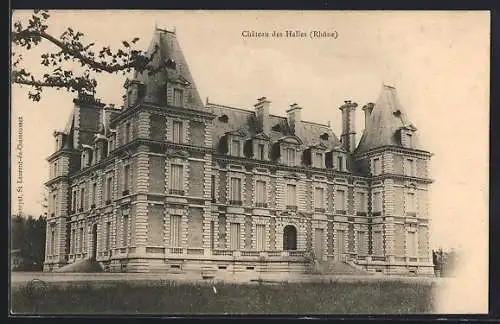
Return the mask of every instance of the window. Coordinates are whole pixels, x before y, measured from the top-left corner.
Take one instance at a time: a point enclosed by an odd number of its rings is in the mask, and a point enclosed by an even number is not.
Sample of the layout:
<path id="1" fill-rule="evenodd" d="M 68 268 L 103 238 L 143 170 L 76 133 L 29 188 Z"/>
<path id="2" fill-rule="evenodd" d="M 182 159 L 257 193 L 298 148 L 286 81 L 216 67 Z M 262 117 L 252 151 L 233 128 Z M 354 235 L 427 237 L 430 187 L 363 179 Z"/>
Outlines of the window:
<path id="1" fill-rule="evenodd" d="M 128 231 L 129 227 L 129 219 L 128 215 L 124 215 L 123 218 L 123 230 L 122 235 L 123 233 L 122 242 L 122 246 L 124 247 L 128 246 L 128 241 L 129 235 Z"/>
<path id="2" fill-rule="evenodd" d="M 170 194 L 180 195 L 184 195 L 183 184 L 184 180 L 183 177 L 183 165 L 172 164 L 171 166 L 170 181 Z"/>
<path id="3" fill-rule="evenodd" d="M 49 248 L 50 250 L 49 255 L 55 255 L 56 238 L 56 234 L 55 229 L 53 226 L 51 229 L 51 238 Z"/>
<path id="4" fill-rule="evenodd" d="M 257 180 L 256 183 L 256 207 L 267 207 L 266 190 L 266 182 L 261 180 Z"/>
<path id="5" fill-rule="evenodd" d="M 411 147 L 409 148 L 413 147 L 413 141 L 412 134 L 406 134 L 406 141 L 407 147 Z"/>
<path id="6" fill-rule="evenodd" d="M 358 231 L 357 234 L 358 250 L 358 254 L 363 255 L 367 255 L 368 253 L 368 248 L 366 236 L 366 232 L 362 231 Z"/>
<path id="7" fill-rule="evenodd" d="M 322 168 L 323 166 L 323 154 L 321 153 L 315 153 L 314 166 L 317 168 Z"/>
<path id="8" fill-rule="evenodd" d="M 287 188 L 286 207 L 288 209 L 296 210 L 297 209 L 296 192 L 296 185 L 292 184 L 287 184 Z"/>
<path id="9" fill-rule="evenodd" d="M 407 244 L 408 254 L 406 254 L 410 257 L 416 257 L 417 255 L 418 246 L 417 237 L 417 233 L 412 231 L 407 233 Z"/>
<path id="10" fill-rule="evenodd" d="M 232 140 L 231 145 L 231 155 L 236 156 L 240 156 L 241 152 L 241 148 L 240 141 L 238 140 Z"/>
<path id="11" fill-rule="evenodd" d="M 230 228 L 230 242 L 231 250 L 239 250 L 240 248 L 240 224 L 238 223 L 231 223 Z"/>
<path id="12" fill-rule="evenodd" d="M 264 144 L 258 144 L 257 147 L 257 159 L 260 160 L 265 160 L 265 155 L 264 151 L 265 147 Z"/>
<path id="13" fill-rule="evenodd" d="M 361 192 L 359 192 L 357 193 L 358 201 L 358 207 L 359 211 L 364 212 L 366 212 L 367 207 L 366 200 L 366 194 Z"/>
<path id="14" fill-rule="evenodd" d="M 112 183 L 113 179 L 112 177 L 108 177 L 107 179 L 106 188 L 106 204 L 110 203 L 112 199 Z"/>
<path id="15" fill-rule="evenodd" d="M 374 231 L 373 234 L 373 253 L 371 254 L 378 256 L 382 256 L 383 254 L 383 239 L 382 232 L 380 231 Z"/>
<path id="16" fill-rule="evenodd" d="M 109 222 L 106 223 L 105 241 L 105 248 L 106 250 L 110 250 L 110 243 L 111 227 L 111 223 Z"/>
<path id="17" fill-rule="evenodd" d="M 266 247 L 266 237 L 265 233 L 266 233 L 265 229 L 265 225 L 259 224 L 257 224 L 256 227 L 256 250 L 259 251 L 265 251 Z"/>
<path id="18" fill-rule="evenodd" d="M 316 187 L 315 190 L 314 195 L 314 199 L 315 211 L 318 212 L 324 212 L 324 188 L 320 187 Z"/>
<path id="19" fill-rule="evenodd" d="M 77 207 L 77 191 L 75 190 L 73 190 L 72 197 L 72 211 L 75 211 Z"/>
<path id="20" fill-rule="evenodd" d="M 80 209 L 83 210 L 84 210 L 86 206 L 85 205 L 85 188 L 81 188 L 80 197 Z"/>
<path id="21" fill-rule="evenodd" d="M 215 223 L 216 222 L 212 221 L 210 223 L 210 246 L 211 250 L 214 250 L 215 246 Z"/>
<path id="22" fill-rule="evenodd" d="M 52 203 L 54 215 L 57 215 L 57 193 L 54 193 L 52 196 Z"/>
<path id="23" fill-rule="evenodd" d="M 375 158 L 373 161 L 373 173 L 374 175 L 378 175 L 381 174 L 381 162 L 379 158 Z"/>
<path id="24" fill-rule="evenodd" d="M 416 216 L 415 199 L 415 194 L 411 192 L 409 193 L 407 193 L 407 197 L 406 206 L 407 215 L 414 216 Z"/>
<path id="25" fill-rule="evenodd" d="M 241 180 L 242 179 L 233 177 L 232 179 L 231 177 L 231 199 L 230 204 L 235 205 L 240 205 L 242 204 L 241 193 Z"/>
<path id="26" fill-rule="evenodd" d="M 342 171 L 344 170 L 343 163 L 343 157 L 339 155 L 338 157 L 337 155 L 337 169 L 338 171 Z"/>
<path id="27" fill-rule="evenodd" d="M 343 190 L 337 190 L 336 193 L 335 199 L 336 209 L 337 213 L 345 213 L 345 191 Z"/>
<path id="28" fill-rule="evenodd" d="M 345 231 L 343 230 L 337 230 L 336 248 L 337 252 L 337 259 L 341 259 L 345 251 Z"/>
<path id="29" fill-rule="evenodd" d="M 380 214 L 382 210 L 382 197 L 381 192 L 376 192 L 374 193 L 373 194 L 373 205 L 372 210 L 375 216 L 381 215 Z"/>
<path id="30" fill-rule="evenodd" d="M 124 143 L 128 143 L 130 141 L 131 137 L 131 124 L 132 123 L 128 122 L 126 124 L 124 140 Z"/>
<path id="31" fill-rule="evenodd" d="M 56 161 L 54 164 L 53 176 L 56 177 L 58 176 L 58 166 Z"/>
<path id="32" fill-rule="evenodd" d="M 111 152 L 112 151 L 114 147 L 114 143 L 113 136 L 109 138 L 108 141 L 108 148 L 107 152 Z"/>
<path id="33" fill-rule="evenodd" d="M 71 254 L 73 254 L 75 253 L 76 237 L 76 231 L 77 230 L 73 229 L 71 231 L 71 241 L 70 243 L 71 247 L 70 252 L 71 250 Z"/>
<path id="34" fill-rule="evenodd" d="M 177 107 L 182 107 L 183 105 L 183 90 L 181 89 L 174 89 L 174 106 Z"/>
<path id="35" fill-rule="evenodd" d="M 178 215 L 171 215 L 170 220 L 170 241 L 171 247 L 181 247 L 181 224 L 182 216 Z"/>
<path id="36" fill-rule="evenodd" d="M 172 141 L 175 143 L 182 143 L 183 141 L 183 125 L 182 121 L 174 120 L 172 124 Z"/>
<path id="37" fill-rule="evenodd" d="M 97 187 L 97 183 L 93 183 L 92 188 L 92 204 L 95 208 L 96 203 Z"/>
<path id="38" fill-rule="evenodd" d="M 59 138 L 56 138 L 56 148 L 55 146 L 56 151 L 59 150 Z"/>
<path id="39" fill-rule="evenodd" d="M 406 175 L 411 176 L 416 176 L 416 173 L 415 160 L 411 159 L 407 159 L 407 162 Z"/>
<path id="40" fill-rule="evenodd" d="M 79 230 L 79 247 L 78 252 L 81 253 L 82 253 L 84 244 L 84 230 L 82 226 Z"/>
<path id="41" fill-rule="evenodd" d="M 286 148 L 284 152 L 284 164 L 290 166 L 295 166 L 296 156 L 296 152 L 294 148 Z"/>
<path id="42" fill-rule="evenodd" d="M 212 202 L 215 202 L 216 201 L 215 196 L 216 187 L 215 180 L 216 182 L 215 175 L 212 175 L 211 178 L 211 194 Z"/>
<path id="43" fill-rule="evenodd" d="M 126 164 L 124 167 L 124 186 L 123 184 L 124 191 L 128 191 L 129 189 L 129 179 L 130 165 Z"/>

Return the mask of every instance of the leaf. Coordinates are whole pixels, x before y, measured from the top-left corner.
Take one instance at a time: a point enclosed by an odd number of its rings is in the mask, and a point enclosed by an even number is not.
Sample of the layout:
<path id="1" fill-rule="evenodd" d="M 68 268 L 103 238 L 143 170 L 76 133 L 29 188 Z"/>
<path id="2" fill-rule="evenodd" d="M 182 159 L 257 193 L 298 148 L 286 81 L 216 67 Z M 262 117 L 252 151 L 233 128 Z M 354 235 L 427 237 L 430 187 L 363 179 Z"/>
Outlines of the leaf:
<path id="1" fill-rule="evenodd" d="M 136 37 L 135 37 L 132 41 L 133 45 L 134 44 L 140 39 Z"/>
<path id="2" fill-rule="evenodd" d="M 123 45 L 127 48 L 130 47 L 129 43 L 125 41 L 122 41 Z"/>

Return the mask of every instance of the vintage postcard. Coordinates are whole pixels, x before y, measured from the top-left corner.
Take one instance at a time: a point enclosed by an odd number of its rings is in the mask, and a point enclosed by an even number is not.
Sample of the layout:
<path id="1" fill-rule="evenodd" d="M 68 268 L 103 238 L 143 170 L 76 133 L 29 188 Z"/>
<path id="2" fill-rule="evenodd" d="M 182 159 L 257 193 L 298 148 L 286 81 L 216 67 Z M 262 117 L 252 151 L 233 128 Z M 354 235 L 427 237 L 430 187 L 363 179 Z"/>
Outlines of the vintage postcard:
<path id="1" fill-rule="evenodd" d="M 163 315 L 234 314 L 481 314 L 488 312 L 488 182 L 490 46 L 490 16 L 488 11 L 227 11 L 21 10 L 13 12 L 11 41 L 12 97 L 10 114 L 11 212 L 10 222 L 11 314 L 159 314 Z"/>

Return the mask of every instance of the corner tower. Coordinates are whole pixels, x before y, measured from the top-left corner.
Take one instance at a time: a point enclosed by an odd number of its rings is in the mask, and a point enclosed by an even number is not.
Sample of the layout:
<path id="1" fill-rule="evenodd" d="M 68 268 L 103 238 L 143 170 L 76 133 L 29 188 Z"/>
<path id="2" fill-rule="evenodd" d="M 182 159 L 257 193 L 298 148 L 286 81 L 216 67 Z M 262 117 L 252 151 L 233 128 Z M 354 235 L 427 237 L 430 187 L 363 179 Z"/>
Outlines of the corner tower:
<path id="1" fill-rule="evenodd" d="M 383 85 L 380 95 L 375 104 L 366 104 L 365 109 L 365 129 L 359 144 L 354 153 L 354 158 L 363 173 L 370 177 L 371 202 L 370 215 L 372 219 L 370 246 L 371 259 L 382 263 L 387 273 L 404 273 L 413 272 L 421 274 L 432 273 L 432 261 L 429 243 L 429 225 L 428 202 L 429 186 L 432 182 L 428 172 L 428 164 L 432 154 L 422 148 L 418 139 L 417 129 L 410 121 L 398 99 L 396 90 L 393 86 Z"/>

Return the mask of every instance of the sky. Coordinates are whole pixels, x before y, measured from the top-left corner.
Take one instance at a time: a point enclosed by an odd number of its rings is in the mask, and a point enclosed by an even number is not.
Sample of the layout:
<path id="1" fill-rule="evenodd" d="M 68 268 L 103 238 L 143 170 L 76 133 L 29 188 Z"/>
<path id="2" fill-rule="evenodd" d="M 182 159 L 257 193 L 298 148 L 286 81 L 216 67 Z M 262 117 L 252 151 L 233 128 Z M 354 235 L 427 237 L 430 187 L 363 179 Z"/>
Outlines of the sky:
<path id="1" fill-rule="evenodd" d="M 270 113 L 284 116 L 289 105 L 295 102 L 302 106 L 302 119 L 331 125 L 337 136 L 341 133 L 340 112 L 338 108 L 346 99 L 359 103 L 356 125 L 358 141 L 364 126 L 363 105 L 377 100 L 383 83 L 396 86 L 400 101 L 410 120 L 417 128 L 422 146 L 434 154 L 431 161 L 431 176 L 435 181 L 432 185 L 430 200 L 432 248 L 471 248 L 469 237 L 474 239 L 473 247 L 487 254 L 489 137 L 489 14 L 485 12 L 401 12 L 348 12 L 281 12 L 243 11 L 239 12 L 179 11 L 52 11 L 48 31 L 58 37 L 67 26 L 84 33 L 84 39 L 97 43 L 96 47 L 108 45 L 118 47 L 122 41 L 138 37 L 137 48 L 146 49 L 156 26 L 175 30 L 201 97 L 215 103 L 251 109 L 259 97 L 266 96 L 271 102 Z M 11 131 L 12 213 L 18 213 L 16 180 L 19 174 L 17 166 L 18 138 L 22 136 L 22 197 L 24 214 L 41 214 L 41 200 L 49 171 L 46 159 L 54 150 L 53 130 L 63 130 L 73 107 L 73 94 L 52 90 L 44 90 L 41 102 L 35 103 L 27 99 L 27 89 L 12 85 Z M 98 75 L 97 95 L 103 102 L 121 105 L 125 75 Z M 287 30 L 337 32 L 338 38 L 251 38 L 241 36 L 244 31 L 269 32 Z M 36 73 L 45 73 L 39 63 L 41 53 L 56 49 L 44 41 L 39 47 L 23 54 L 23 65 Z M 29 17 L 31 12 L 15 11 L 13 19 Z M 19 127 L 19 117 L 22 117 L 22 132 Z"/>

